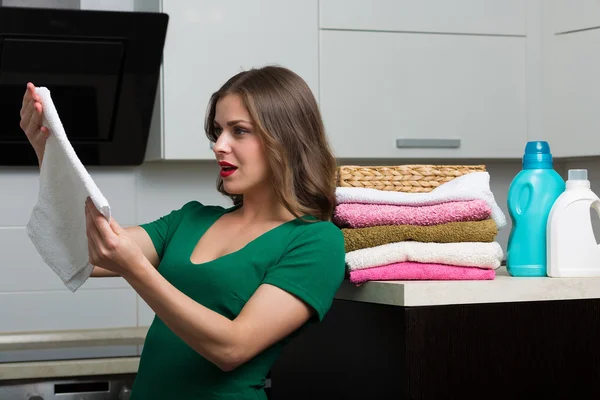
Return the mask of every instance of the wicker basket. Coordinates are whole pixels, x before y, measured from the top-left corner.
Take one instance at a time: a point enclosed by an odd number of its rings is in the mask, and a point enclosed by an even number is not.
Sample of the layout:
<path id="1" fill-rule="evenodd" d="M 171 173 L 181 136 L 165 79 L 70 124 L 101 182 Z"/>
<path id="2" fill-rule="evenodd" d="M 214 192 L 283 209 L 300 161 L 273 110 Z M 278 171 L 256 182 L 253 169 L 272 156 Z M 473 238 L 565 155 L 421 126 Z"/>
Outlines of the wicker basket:
<path id="1" fill-rule="evenodd" d="M 337 187 L 360 187 L 391 191 L 420 193 L 418 192 L 429 192 L 442 184 L 460 176 L 473 172 L 486 171 L 485 165 L 410 165 L 388 166 L 357 166 L 346 165 L 337 167 L 336 182 Z"/>

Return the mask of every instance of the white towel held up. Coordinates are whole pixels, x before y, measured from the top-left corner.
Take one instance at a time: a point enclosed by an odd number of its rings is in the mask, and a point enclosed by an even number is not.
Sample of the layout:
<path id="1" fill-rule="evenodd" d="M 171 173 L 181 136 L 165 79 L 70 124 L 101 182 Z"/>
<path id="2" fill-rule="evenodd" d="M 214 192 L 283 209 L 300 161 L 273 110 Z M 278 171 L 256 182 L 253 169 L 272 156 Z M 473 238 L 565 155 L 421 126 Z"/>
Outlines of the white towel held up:
<path id="1" fill-rule="evenodd" d="M 51 267 L 69 289 L 74 293 L 90 276 L 94 266 L 89 263 L 89 258 L 86 231 L 86 222 L 84 209 L 85 199 L 89 196 L 102 215 L 110 222 L 111 211 L 109 204 L 77 156 L 67 137 L 48 89 L 40 86 L 36 91 L 41 98 L 44 116 L 43 125 L 49 129 L 50 135 L 47 141 L 40 174 L 38 201 L 34 207 L 25 230 L 45 263 Z"/>

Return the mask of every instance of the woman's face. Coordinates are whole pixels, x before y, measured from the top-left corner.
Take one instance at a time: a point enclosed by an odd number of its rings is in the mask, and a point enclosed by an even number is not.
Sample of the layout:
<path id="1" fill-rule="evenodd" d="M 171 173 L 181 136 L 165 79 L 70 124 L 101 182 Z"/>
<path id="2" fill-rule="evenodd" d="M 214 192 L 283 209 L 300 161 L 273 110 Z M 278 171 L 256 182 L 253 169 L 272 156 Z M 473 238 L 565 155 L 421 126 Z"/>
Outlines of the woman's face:
<path id="1" fill-rule="evenodd" d="M 264 145 L 258 133 L 253 126 L 251 117 L 239 95 L 230 94 L 219 99 L 216 104 L 215 120 L 213 121 L 217 138 L 213 148 L 217 160 L 221 168 L 220 173 L 223 180 L 223 185 L 226 192 L 232 195 L 242 195 L 257 190 L 263 190 L 270 187 L 271 173 L 267 160 Z"/>

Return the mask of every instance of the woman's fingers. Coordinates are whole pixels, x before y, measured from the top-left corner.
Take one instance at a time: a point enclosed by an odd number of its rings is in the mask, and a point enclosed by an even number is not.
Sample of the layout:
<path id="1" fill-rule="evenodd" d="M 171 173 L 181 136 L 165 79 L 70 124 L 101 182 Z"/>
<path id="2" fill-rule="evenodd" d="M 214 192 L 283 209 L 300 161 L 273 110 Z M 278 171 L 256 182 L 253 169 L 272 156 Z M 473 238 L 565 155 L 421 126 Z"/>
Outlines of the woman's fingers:
<path id="1" fill-rule="evenodd" d="M 46 142 L 49 136 L 50 132 L 47 128 L 42 126 L 43 122 L 43 108 L 40 97 L 35 91 L 35 87 L 30 81 L 27 85 L 25 93 L 23 97 L 22 106 L 20 112 L 21 119 L 20 126 L 25 133 L 37 156 L 41 167 L 42 160 L 45 150 Z"/>
<path id="2" fill-rule="evenodd" d="M 33 114 L 35 110 L 35 102 L 32 98 L 22 109 L 21 116 L 20 126 L 27 134 L 27 130 Z"/>
<path id="3" fill-rule="evenodd" d="M 94 216 L 92 212 L 89 208 L 89 205 L 86 204 L 86 227 L 88 235 L 88 238 L 93 240 L 96 241 L 100 237 L 98 229 L 94 221 Z"/>
<path id="4" fill-rule="evenodd" d="M 99 239 L 102 243 L 104 247 L 108 249 L 112 249 L 115 245 L 116 235 L 105 218 L 97 209 L 92 200 L 88 197 L 86 200 L 86 202 L 91 219 L 94 226 Z"/>
<path id="5" fill-rule="evenodd" d="M 20 114 L 22 119 L 26 124 L 28 120 L 29 121 L 35 110 L 36 104 L 37 103 L 41 105 L 41 101 L 38 95 L 35 93 L 33 84 L 30 88 L 29 85 L 23 98 L 22 106 Z M 23 129 L 25 130 L 26 127 L 22 126 Z"/>
<path id="6" fill-rule="evenodd" d="M 93 221 L 93 217 L 91 212 L 88 208 L 87 203 L 85 207 L 86 223 L 86 234 L 88 238 L 88 250 L 89 258 L 90 262 L 94 264 L 98 264 L 99 260 L 98 253 L 99 249 L 97 249 L 99 238 L 99 233 L 96 226 Z"/>
<path id="7" fill-rule="evenodd" d="M 37 102 L 33 106 L 33 110 L 26 132 L 26 134 L 30 139 L 33 143 L 40 145 L 44 145 L 45 141 L 47 137 L 42 129 L 42 118 L 43 114 L 42 109 L 42 104 Z M 47 128 L 45 130 L 47 133 Z"/>
<path id="8" fill-rule="evenodd" d="M 35 92 L 35 86 L 29 82 L 24 96 L 20 116 L 21 114 L 21 127 L 25 132 L 30 141 L 34 142 L 39 140 L 38 136 L 40 132 L 44 133 L 48 133 L 48 129 L 42 129 L 43 109 L 39 96 Z"/>
<path id="9" fill-rule="evenodd" d="M 26 89 L 25 93 L 23 97 L 21 112 L 21 117 L 23 117 L 23 114 L 25 110 L 30 102 L 34 97 L 35 93 L 35 86 L 30 82 L 26 85 Z"/>

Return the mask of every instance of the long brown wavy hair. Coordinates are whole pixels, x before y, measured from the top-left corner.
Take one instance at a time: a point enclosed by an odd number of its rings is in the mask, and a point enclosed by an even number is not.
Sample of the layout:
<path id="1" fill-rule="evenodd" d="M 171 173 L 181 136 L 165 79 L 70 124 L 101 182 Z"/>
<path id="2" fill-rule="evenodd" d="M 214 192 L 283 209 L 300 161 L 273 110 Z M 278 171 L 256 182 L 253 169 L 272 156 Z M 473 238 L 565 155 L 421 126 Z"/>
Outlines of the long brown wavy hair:
<path id="1" fill-rule="evenodd" d="M 214 143 L 217 139 L 214 127 L 217 101 L 226 95 L 233 94 L 240 96 L 252 119 L 253 124 L 264 144 L 273 180 L 273 187 L 281 203 L 295 216 L 300 218 L 304 215 L 309 215 L 322 220 L 331 220 L 335 204 L 335 186 L 334 182 L 336 163 L 328 142 L 318 105 L 309 87 L 301 77 L 288 69 L 277 66 L 267 66 L 238 73 L 227 81 L 210 99 L 205 122 L 206 135 Z M 224 190 L 222 177 L 217 179 L 217 190 L 232 199 L 233 203 L 238 205 L 243 203 L 243 196 L 229 194 Z"/>

